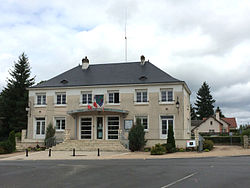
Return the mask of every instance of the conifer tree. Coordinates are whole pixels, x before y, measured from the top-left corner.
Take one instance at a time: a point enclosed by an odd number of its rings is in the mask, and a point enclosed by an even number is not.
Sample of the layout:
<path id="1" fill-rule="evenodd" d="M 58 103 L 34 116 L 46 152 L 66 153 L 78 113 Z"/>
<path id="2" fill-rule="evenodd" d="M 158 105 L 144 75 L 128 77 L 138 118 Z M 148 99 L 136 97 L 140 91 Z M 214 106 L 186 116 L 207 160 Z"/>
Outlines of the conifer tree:
<path id="1" fill-rule="evenodd" d="M 26 108 L 28 105 L 28 92 L 26 89 L 34 84 L 34 77 L 30 79 L 31 75 L 30 67 L 27 55 L 23 53 L 19 56 L 18 62 L 14 62 L 13 70 L 9 71 L 11 78 L 7 79 L 7 87 L 4 88 L 0 95 L 0 116 L 5 117 L 3 126 L 1 130 L 5 130 L 5 134 L 7 134 L 11 131 L 19 132 L 27 127 L 27 113 Z"/>
<path id="2" fill-rule="evenodd" d="M 197 99 L 195 104 L 196 106 L 197 113 L 198 119 L 202 119 L 210 116 L 214 114 L 214 109 L 213 111 L 215 101 L 210 93 L 210 89 L 209 85 L 205 82 L 204 82 L 199 90 L 198 89 L 197 95 Z"/>
<path id="3" fill-rule="evenodd" d="M 195 107 L 192 106 L 192 104 L 190 104 L 190 110 L 191 116 L 191 120 L 197 120 L 197 116 L 196 112 Z"/>

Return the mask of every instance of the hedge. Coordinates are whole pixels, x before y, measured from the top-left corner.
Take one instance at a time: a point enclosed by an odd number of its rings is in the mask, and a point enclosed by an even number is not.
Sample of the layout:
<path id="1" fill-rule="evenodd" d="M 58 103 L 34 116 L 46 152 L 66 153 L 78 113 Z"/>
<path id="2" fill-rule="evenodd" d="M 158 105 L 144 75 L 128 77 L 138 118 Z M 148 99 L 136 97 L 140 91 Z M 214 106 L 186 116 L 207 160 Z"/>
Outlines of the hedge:
<path id="1" fill-rule="evenodd" d="M 228 145 L 226 144 L 231 144 L 231 139 L 230 141 L 231 137 L 229 136 L 210 136 L 212 137 L 208 136 L 204 136 L 202 137 L 206 140 L 210 140 L 212 141 L 216 144 L 223 144 Z M 232 144 L 235 145 L 241 145 L 241 136 L 232 136 Z"/>

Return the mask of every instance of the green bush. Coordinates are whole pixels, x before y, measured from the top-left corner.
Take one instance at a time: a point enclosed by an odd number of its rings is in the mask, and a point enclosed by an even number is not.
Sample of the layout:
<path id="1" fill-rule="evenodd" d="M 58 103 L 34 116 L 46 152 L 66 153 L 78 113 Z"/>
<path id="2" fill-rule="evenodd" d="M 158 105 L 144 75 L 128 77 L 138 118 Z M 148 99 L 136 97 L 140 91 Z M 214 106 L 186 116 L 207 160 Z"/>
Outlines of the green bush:
<path id="1" fill-rule="evenodd" d="M 213 141 L 213 143 L 219 144 L 223 144 L 227 145 L 231 143 L 231 137 L 229 136 L 205 136 L 203 137 L 205 140 L 209 140 Z M 239 136 L 232 136 L 232 144 L 236 145 L 240 145 L 241 143 L 241 137 Z"/>
<path id="2" fill-rule="evenodd" d="M 151 148 L 151 155 L 162 155 L 166 153 L 166 149 L 163 145 L 159 144 L 157 144 Z"/>
<path id="3" fill-rule="evenodd" d="M 55 134 L 55 129 L 51 123 L 47 126 L 45 138 L 44 142 L 45 140 L 45 146 L 48 148 L 53 146 L 54 144 L 55 146 L 55 136 L 54 138 Z"/>
<path id="4" fill-rule="evenodd" d="M 176 148 L 176 151 L 180 152 L 184 152 L 187 151 L 183 148 Z"/>
<path id="5" fill-rule="evenodd" d="M 206 152 L 209 152 L 211 150 L 208 149 L 206 149 L 202 151 Z"/>
<path id="6" fill-rule="evenodd" d="M 17 132 L 16 134 L 15 132 L 15 137 L 19 140 L 21 140 L 21 132 Z"/>
<path id="7" fill-rule="evenodd" d="M 208 149 L 208 150 L 212 150 L 214 145 L 214 143 L 210 140 L 205 140 L 203 143 L 203 150 Z"/>
<path id="8" fill-rule="evenodd" d="M 144 152 L 150 152 L 151 150 L 151 148 L 150 147 L 146 147 L 145 149 L 144 147 Z"/>
<path id="9" fill-rule="evenodd" d="M 138 118 L 136 121 L 136 124 L 132 126 L 132 127 L 129 132 L 128 138 L 129 142 L 129 148 L 132 152 L 136 151 L 140 151 L 143 150 L 144 147 L 146 143 L 145 139 L 145 135 L 144 128 L 141 124 L 140 120 Z"/>
<path id="10" fill-rule="evenodd" d="M 11 153 L 15 151 L 16 150 L 16 146 L 15 133 L 14 131 L 11 131 L 7 140 L 5 141 L 0 142 L 0 154 L 9 153 Z"/>
<path id="11" fill-rule="evenodd" d="M 167 140 L 166 149 L 168 153 L 172 153 L 176 151 L 175 139 L 174 136 L 173 125 L 169 125 L 168 128 L 168 135 Z"/>
<path id="12" fill-rule="evenodd" d="M 243 130 L 241 135 L 243 136 L 246 135 L 249 137 L 250 135 L 250 127 L 249 129 Z"/>

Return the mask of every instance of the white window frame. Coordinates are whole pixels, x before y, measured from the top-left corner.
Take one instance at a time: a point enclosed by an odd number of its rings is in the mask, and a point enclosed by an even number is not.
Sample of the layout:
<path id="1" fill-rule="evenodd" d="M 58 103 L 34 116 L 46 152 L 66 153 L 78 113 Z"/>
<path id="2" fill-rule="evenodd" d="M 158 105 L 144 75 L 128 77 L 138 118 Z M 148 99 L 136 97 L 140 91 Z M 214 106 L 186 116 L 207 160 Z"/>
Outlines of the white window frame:
<path id="1" fill-rule="evenodd" d="M 92 105 L 93 103 L 93 97 L 94 99 L 92 91 L 82 91 L 81 94 L 80 100 L 80 104 L 83 106 Z M 88 103 L 83 103 L 83 95 L 87 95 L 87 101 L 86 102 Z M 89 95 L 91 95 L 91 104 L 88 99 L 89 99 Z"/>
<path id="2" fill-rule="evenodd" d="M 108 91 L 107 92 L 107 104 L 112 105 L 120 105 L 120 92 L 117 90 L 110 90 Z M 115 103 L 115 93 L 118 93 L 119 97 L 119 102 L 117 103 Z M 111 93 L 113 96 L 113 102 L 111 102 L 109 97 L 110 95 Z"/>
<path id="3" fill-rule="evenodd" d="M 134 95 L 135 97 L 134 98 L 135 104 L 148 104 L 149 102 L 149 96 L 148 89 L 135 89 L 135 94 Z M 143 103 L 143 93 L 146 92 L 147 96 L 147 101 L 146 102 L 144 101 Z M 139 93 L 141 93 L 141 98 L 140 96 L 141 100 L 142 101 L 137 101 L 137 93 L 141 92 Z"/>
<path id="4" fill-rule="evenodd" d="M 46 130 L 46 118 L 44 117 L 34 117 L 34 139 L 43 139 L 45 138 Z M 39 121 L 41 123 L 44 122 L 44 134 L 41 134 L 42 130 L 42 127 L 40 123 L 40 127 L 40 134 L 37 134 L 37 122 Z M 38 119 L 43 119 L 45 120 L 36 120 Z"/>
<path id="5" fill-rule="evenodd" d="M 146 117 L 147 121 L 147 128 L 146 130 L 144 126 L 144 130 L 144 131 L 148 131 L 149 129 L 149 116 L 147 115 L 136 115 L 134 118 L 134 122 L 136 123 L 137 118 L 140 119 L 141 123 L 141 125 L 145 126 L 143 124 L 142 120 L 143 122 L 143 118 L 144 120 Z"/>
<path id="6" fill-rule="evenodd" d="M 119 140 L 120 136 L 120 131 L 121 121 L 121 117 L 117 115 L 108 115 L 110 116 L 106 116 L 106 140 Z M 109 139 L 108 136 L 109 136 L 108 133 L 108 118 L 110 117 L 118 117 L 119 118 L 118 133 L 118 139 Z"/>
<path id="7" fill-rule="evenodd" d="M 93 129 L 94 131 L 93 124 L 94 123 L 93 120 L 94 120 L 92 116 L 80 116 L 79 119 L 79 132 L 78 137 L 79 135 L 79 140 L 93 140 L 94 138 Z M 91 138 L 89 139 L 82 139 L 81 136 L 81 119 L 84 118 L 91 118 Z"/>
<path id="8" fill-rule="evenodd" d="M 57 132 L 64 132 L 66 128 L 66 118 L 64 117 L 54 117 L 54 126 Z M 60 128 L 58 129 L 57 127 L 57 123 L 58 119 L 60 122 Z M 63 119 L 65 123 L 64 127 L 65 126 L 63 130 L 62 127 L 62 123 Z"/>
<path id="9" fill-rule="evenodd" d="M 55 105 L 58 106 L 66 106 L 67 104 L 67 96 L 66 92 L 56 92 L 55 95 Z M 60 95 L 61 95 L 61 99 L 59 105 L 57 102 L 57 96 Z M 63 99 L 62 98 L 63 95 L 65 95 L 65 104 L 62 103 Z"/>
<path id="10" fill-rule="evenodd" d="M 164 114 L 166 115 L 160 115 L 159 118 L 159 129 L 160 133 L 159 131 L 160 135 L 160 139 L 167 139 L 168 131 L 169 127 L 168 129 L 168 121 L 167 122 L 167 131 L 165 135 L 162 134 L 162 120 L 169 120 L 173 120 L 173 130 L 175 135 L 175 116 L 172 114 L 166 114 L 168 115 Z M 160 118 L 163 116 L 171 116 L 174 118 Z"/>
<path id="11" fill-rule="evenodd" d="M 162 104 L 167 104 L 165 103 L 170 104 L 174 104 L 174 92 L 173 88 L 161 88 L 160 90 L 159 99 L 159 103 Z M 168 92 L 171 91 L 172 93 L 172 99 L 170 102 L 168 99 Z M 162 92 L 166 92 L 166 99 L 164 102 L 162 99 Z"/>
<path id="12" fill-rule="evenodd" d="M 46 106 L 47 104 L 47 102 L 46 93 L 36 93 L 35 102 L 35 106 L 37 106 L 41 107 L 42 106 Z M 39 105 L 38 100 L 39 96 L 41 96 L 41 102 Z"/>

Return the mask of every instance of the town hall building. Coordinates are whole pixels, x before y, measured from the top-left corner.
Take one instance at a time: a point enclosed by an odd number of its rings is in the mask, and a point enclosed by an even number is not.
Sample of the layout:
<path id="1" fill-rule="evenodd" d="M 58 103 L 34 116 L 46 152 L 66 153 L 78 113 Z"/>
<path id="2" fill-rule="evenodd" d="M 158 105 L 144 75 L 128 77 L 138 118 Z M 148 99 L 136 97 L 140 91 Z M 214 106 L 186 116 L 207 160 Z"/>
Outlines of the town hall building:
<path id="1" fill-rule="evenodd" d="M 42 142 L 45 138 L 46 128 L 50 123 L 56 128 L 56 136 L 57 142 L 62 142 L 57 147 L 61 149 L 68 147 L 75 147 L 74 144 L 88 143 L 86 148 L 91 147 L 91 143 L 96 143 L 100 145 L 105 142 L 105 148 L 115 143 L 127 148 L 128 132 L 138 118 L 144 127 L 147 146 L 152 146 L 158 143 L 166 143 L 167 135 L 169 126 L 173 126 L 176 143 L 177 147 L 186 148 L 186 141 L 190 139 L 191 134 L 190 101 L 190 91 L 186 83 L 171 76 L 154 65 L 150 61 L 145 61 L 145 57 L 141 56 L 140 62 L 134 62 L 98 64 L 90 64 L 86 56 L 83 60 L 81 64 L 53 78 L 29 88 L 29 102 L 28 125 L 26 136 L 26 140 L 37 142 Z M 67 146 L 67 142 L 72 144 Z"/>

